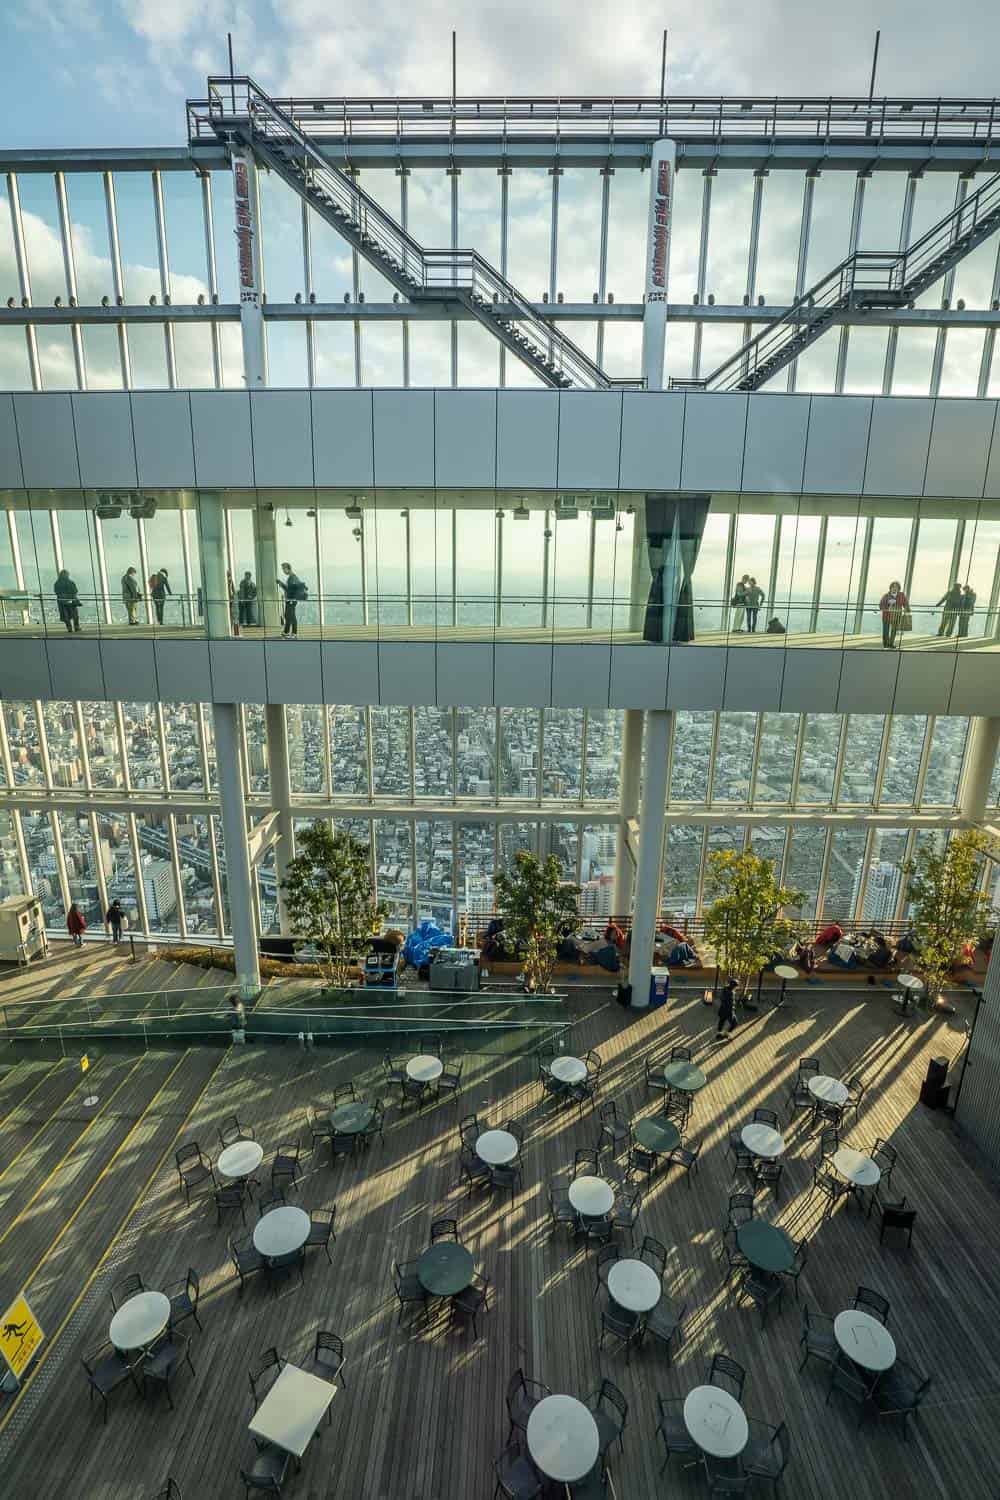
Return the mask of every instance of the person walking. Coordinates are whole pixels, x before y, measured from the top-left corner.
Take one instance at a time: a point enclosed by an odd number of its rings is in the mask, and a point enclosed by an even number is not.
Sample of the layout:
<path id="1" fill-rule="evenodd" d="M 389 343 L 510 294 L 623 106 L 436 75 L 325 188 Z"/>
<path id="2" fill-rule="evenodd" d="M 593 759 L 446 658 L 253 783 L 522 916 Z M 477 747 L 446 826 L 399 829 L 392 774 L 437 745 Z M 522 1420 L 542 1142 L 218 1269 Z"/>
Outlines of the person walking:
<path id="1" fill-rule="evenodd" d="M 130 566 L 122 577 L 121 582 L 121 594 L 127 613 L 128 625 L 137 625 L 137 610 L 141 597 L 141 592 L 137 578 L 137 571 L 134 566 Z"/>
<path id="2" fill-rule="evenodd" d="M 882 622 L 882 646 L 887 649 L 893 649 L 902 631 L 904 613 L 908 610 L 908 601 L 899 581 L 892 581 L 887 591 L 880 600 L 878 605 Z"/>
<path id="3" fill-rule="evenodd" d="M 71 905 L 67 914 L 67 929 L 76 947 L 82 947 L 82 935 L 87 927 L 87 921 L 75 900 Z"/>
<path id="4" fill-rule="evenodd" d="M 283 627 L 282 634 L 284 638 L 297 637 L 297 605 L 308 597 L 308 588 L 294 571 L 290 563 L 284 561 L 280 566 L 285 577 L 276 581 L 284 596 Z"/>
<path id="5" fill-rule="evenodd" d="M 731 629 L 734 633 L 742 633 L 746 609 L 746 591 L 750 580 L 748 575 L 744 575 L 737 584 L 730 602 L 733 608 L 733 615 Z"/>
<path id="6" fill-rule="evenodd" d="M 745 591 L 747 627 L 750 632 L 756 632 L 758 614 L 765 597 L 764 592 L 757 583 L 756 578 L 750 577 Z"/>
<path id="7" fill-rule="evenodd" d="M 937 601 L 936 608 L 944 606 L 941 620 L 937 633 L 937 637 L 950 637 L 958 620 L 963 598 L 963 588 L 955 579 L 943 597 Z"/>
<path id="8" fill-rule="evenodd" d="M 716 1040 L 728 1040 L 735 1024 L 735 1005 L 737 985 L 735 978 L 730 977 L 723 987 L 719 997 L 718 1024 L 716 1035 Z M 728 1025 L 728 1035 L 724 1035 L 724 1029 Z"/>
<path id="9" fill-rule="evenodd" d="M 111 934 L 112 943 L 117 946 L 121 941 L 125 917 L 120 900 L 116 898 L 112 902 L 107 911 L 105 921 L 106 930 Z"/>
<path id="10" fill-rule="evenodd" d="M 967 638 L 969 634 L 969 629 L 977 598 L 976 592 L 968 584 L 962 587 L 962 598 L 959 608 L 957 637 L 962 638 Z"/>
<path id="11" fill-rule="evenodd" d="M 256 612 L 257 588 L 250 571 L 246 570 L 238 586 L 238 625 L 243 626 L 256 626 Z"/>
<path id="12" fill-rule="evenodd" d="M 160 625 L 164 624 L 164 610 L 167 595 L 173 593 L 168 581 L 168 572 L 164 567 L 154 573 L 149 580 L 149 591 L 154 607 L 156 623 Z"/>
<path id="13" fill-rule="evenodd" d="M 54 584 L 53 589 L 57 604 L 59 618 L 65 625 L 68 633 L 80 632 L 79 611 L 79 596 L 77 586 L 66 568 L 60 570 Z"/>

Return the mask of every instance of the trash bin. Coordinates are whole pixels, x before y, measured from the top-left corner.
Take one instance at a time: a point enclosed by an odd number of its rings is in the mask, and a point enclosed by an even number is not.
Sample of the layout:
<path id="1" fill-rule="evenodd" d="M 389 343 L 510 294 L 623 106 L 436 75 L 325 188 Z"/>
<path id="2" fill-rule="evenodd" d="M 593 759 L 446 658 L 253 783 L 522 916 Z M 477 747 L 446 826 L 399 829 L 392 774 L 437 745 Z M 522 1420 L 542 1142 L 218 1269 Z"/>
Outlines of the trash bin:
<path id="1" fill-rule="evenodd" d="M 649 1008 L 655 1008 L 665 1004 L 668 996 L 670 976 L 669 969 L 665 967 L 651 969 L 649 997 Z"/>

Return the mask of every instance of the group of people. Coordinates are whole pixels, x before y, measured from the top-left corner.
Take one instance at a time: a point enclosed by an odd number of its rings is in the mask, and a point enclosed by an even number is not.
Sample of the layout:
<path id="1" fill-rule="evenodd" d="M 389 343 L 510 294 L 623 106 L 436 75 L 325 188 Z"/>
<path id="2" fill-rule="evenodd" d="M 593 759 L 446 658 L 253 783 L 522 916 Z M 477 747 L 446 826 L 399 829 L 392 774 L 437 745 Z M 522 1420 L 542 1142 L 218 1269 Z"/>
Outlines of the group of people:
<path id="1" fill-rule="evenodd" d="M 143 596 L 136 568 L 131 565 L 121 577 L 121 593 L 129 624 L 138 625 L 137 611 Z M 167 596 L 173 593 L 168 580 L 168 569 L 162 568 L 150 574 L 147 584 L 150 599 L 153 604 L 156 623 L 162 625 L 164 621 L 164 613 Z"/>
<path id="2" fill-rule="evenodd" d="M 732 632 L 743 633 L 745 619 L 747 632 L 756 633 L 759 610 L 766 596 L 754 577 L 745 573 L 736 585 L 731 601 L 733 611 Z"/>
<path id="3" fill-rule="evenodd" d="M 941 637 L 950 637 L 957 624 L 957 637 L 962 638 L 968 636 L 970 623 L 977 597 L 970 585 L 962 585 L 955 579 L 935 607 L 943 607 L 942 617 L 937 634 Z"/>
<path id="4" fill-rule="evenodd" d="M 257 609 L 258 589 L 250 570 L 245 571 L 238 585 L 234 584 L 231 572 L 226 571 L 230 612 L 234 632 L 238 634 L 241 628 L 259 624 Z M 290 562 L 281 564 L 283 576 L 275 581 L 282 593 L 281 627 L 284 638 L 298 636 L 297 608 L 308 597 L 308 587 L 294 571 Z M 69 633 L 79 633 L 81 600 L 77 585 L 67 568 L 59 569 L 53 588 L 59 618 Z M 121 596 L 129 625 L 138 626 L 138 611 L 143 595 L 137 569 L 130 565 L 120 579 Z M 167 597 L 172 594 L 167 568 L 160 568 L 151 574 L 147 582 L 148 596 L 152 603 L 156 624 L 163 625 Z"/>
<path id="5" fill-rule="evenodd" d="M 127 919 L 120 900 L 116 898 L 110 904 L 105 916 L 105 929 L 114 945 L 118 945 L 122 940 L 123 932 Z M 70 906 L 66 921 L 67 930 L 75 946 L 83 947 L 83 935 L 88 926 L 85 915 L 75 900 Z"/>
<path id="6" fill-rule="evenodd" d="M 232 574 L 227 571 L 227 581 L 230 612 L 234 633 L 238 634 L 242 627 L 251 627 L 259 624 L 258 609 L 258 589 L 251 571 L 246 570 L 238 586 L 234 585 Z M 297 636 L 298 632 L 297 609 L 299 604 L 308 598 L 308 587 L 298 576 L 290 563 L 281 563 L 282 577 L 275 580 L 282 594 L 281 620 L 282 636 L 286 638 Z"/>

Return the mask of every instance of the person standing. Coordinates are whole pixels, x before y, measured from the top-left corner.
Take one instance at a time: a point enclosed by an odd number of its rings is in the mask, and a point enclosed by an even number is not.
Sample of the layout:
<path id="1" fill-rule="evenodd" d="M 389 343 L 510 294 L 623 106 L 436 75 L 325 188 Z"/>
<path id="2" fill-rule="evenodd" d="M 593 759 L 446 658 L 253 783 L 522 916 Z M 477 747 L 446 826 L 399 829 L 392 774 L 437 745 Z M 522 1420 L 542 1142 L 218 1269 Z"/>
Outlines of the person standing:
<path id="1" fill-rule="evenodd" d="M 226 576 L 227 586 L 227 601 L 231 628 L 234 635 L 239 635 L 239 624 L 237 600 L 237 593 L 231 571 L 227 568 Z"/>
<path id="2" fill-rule="evenodd" d="M 759 610 L 765 598 L 764 592 L 757 583 L 756 578 L 750 577 L 745 591 L 747 624 L 749 632 L 755 632 Z"/>
<path id="3" fill-rule="evenodd" d="M 746 609 L 746 593 L 749 582 L 749 575 L 744 575 L 737 584 L 730 602 L 733 608 L 733 615 L 731 630 L 735 633 L 742 633 Z"/>
<path id="4" fill-rule="evenodd" d="M 962 606 L 963 589 L 956 579 L 938 602 L 935 607 L 944 606 L 941 620 L 937 633 L 938 637 L 950 637 L 955 627 Z"/>
<path id="5" fill-rule="evenodd" d="M 304 601 L 308 595 L 307 587 L 293 570 L 290 563 L 284 562 L 280 565 L 285 578 L 276 580 L 284 595 L 283 627 L 282 634 L 284 638 L 297 637 L 297 603 Z"/>
<path id="6" fill-rule="evenodd" d="M 898 581 L 892 581 L 887 592 L 881 598 L 878 605 L 882 622 L 882 646 L 887 649 L 893 649 L 902 630 L 904 612 L 908 609 L 908 600 Z"/>
<path id="7" fill-rule="evenodd" d="M 112 941 L 115 946 L 121 942 L 124 923 L 124 914 L 120 900 L 115 898 L 107 910 L 105 922 L 106 929 L 110 931 Z"/>
<path id="8" fill-rule="evenodd" d="M 154 605 L 156 623 L 160 625 L 164 624 L 164 612 L 166 596 L 173 593 L 168 581 L 168 572 L 164 567 L 150 577 L 149 584 L 150 596 Z"/>
<path id="9" fill-rule="evenodd" d="M 137 578 L 137 571 L 134 566 L 130 566 L 122 577 L 121 582 L 122 599 L 127 612 L 128 625 L 134 625 L 138 623 L 136 615 L 141 593 Z"/>
<path id="10" fill-rule="evenodd" d="M 79 596 L 77 586 L 66 568 L 60 570 L 53 587 L 60 619 L 65 625 L 68 633 L 80 632 L 79 611 Z"/>
<path id="11" fill-rule="evenodd" d="M 968 637 L 971 620 L 973 615 L 977 598 L 976 592 L 967 584 L 961 589 L 962 597 L 959 607 L 957 637 L 962 638 Z"/>
<path id="12" fill-rule="evenodd" d="M 256 610 L 257 588 L 250 571 L 246 570 L 238 586 L 238 625 L 243 626 L 256 626 Z"/>
<path id="13" fill-rule="evenodd" d="M 82 935 L 87 927 L 87 921 L 75 900 L 71 905 L 67 914 L 67 929 L 76 947 L 82 947 Z"/>
<path id="14" fill-rule="evenodd" d="M 718 1025 L 716 1035 L 716 1040 L 728 1040 L 735 1024 L 735 1005 L 737 984 L 735 978 L 730 977 L 723 987 L 719 998 Z M 728 1035 L 724 1035 L 724 1029 L 728 1025 Z"/>

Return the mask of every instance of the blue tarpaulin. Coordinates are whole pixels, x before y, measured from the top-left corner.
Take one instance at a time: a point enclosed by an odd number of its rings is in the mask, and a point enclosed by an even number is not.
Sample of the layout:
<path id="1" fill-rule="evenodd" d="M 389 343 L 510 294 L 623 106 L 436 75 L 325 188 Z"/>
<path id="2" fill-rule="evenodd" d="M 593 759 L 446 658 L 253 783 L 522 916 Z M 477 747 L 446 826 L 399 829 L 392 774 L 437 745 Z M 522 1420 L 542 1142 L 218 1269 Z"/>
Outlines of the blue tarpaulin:
<path id="1" fill-rule="evenodd" d="M 455 946 L 453 935 L 430 920 L 424 920 L 419 924 L 418 928 L 409 935 L 403 947 L 403 957 L 406 963 L 418 970 L 422 964 L 429 962 L 430 949 Z"/>

